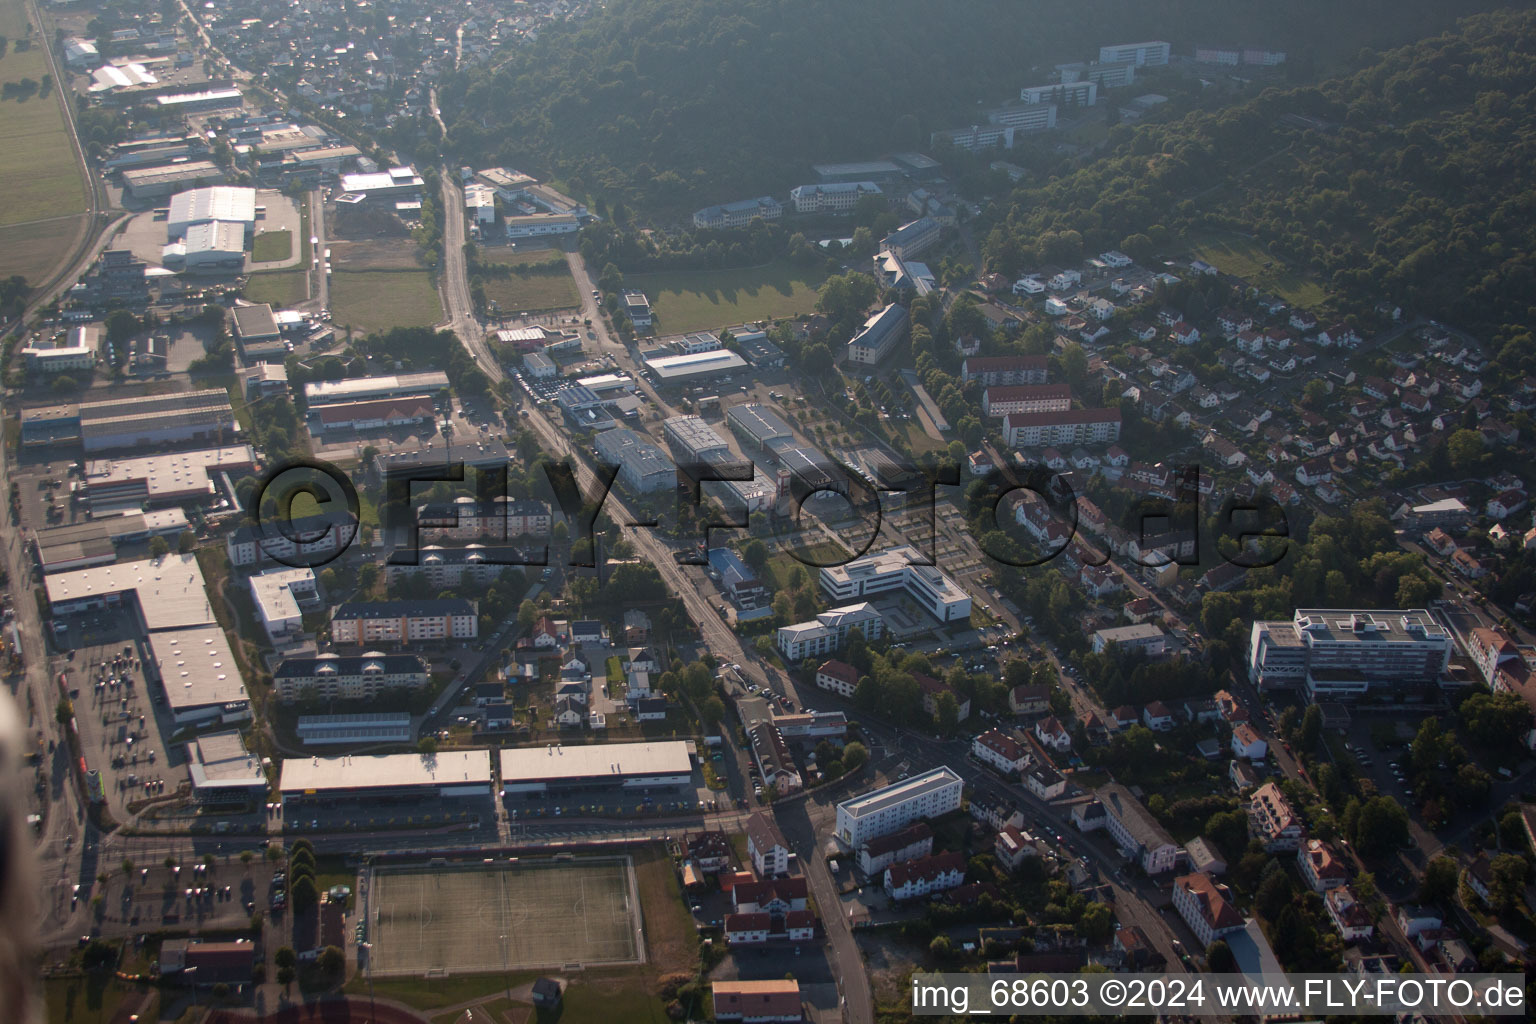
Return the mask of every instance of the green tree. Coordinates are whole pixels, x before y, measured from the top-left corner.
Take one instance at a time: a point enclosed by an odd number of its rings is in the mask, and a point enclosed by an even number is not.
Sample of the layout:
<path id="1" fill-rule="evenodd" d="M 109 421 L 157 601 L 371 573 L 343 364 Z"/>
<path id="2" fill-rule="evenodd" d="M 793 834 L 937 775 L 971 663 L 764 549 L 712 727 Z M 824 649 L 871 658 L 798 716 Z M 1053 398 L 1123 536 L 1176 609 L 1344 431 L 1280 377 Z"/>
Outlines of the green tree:
<path id="1" fill-rule="evenodd" d="M 1383 857 L 1406 845 L 1409 837 L 1408 816 L 1403 807 L 1395 801 L 1385 796 L 1375 796 L 1360 805 L 1353 834 L 1353 840 L 1358 851 L 1362 856 L 1373 859 Z"/>
<path id="2" fill-rule="evenodd" d="M 418 741 L 417 748 L 417 753 L 428 756 L 435 755 L 438 750 L 438 744 L 436 738 L 431 736 L 424 736 Z"/>
<path id="3" fill-rule="evenodd" d="M 725 713 L 725 705 L 718 696 L 711 695 L 699 705 L 699 717 L 706 727 L 713 729 L 723 720 Z"/>
<path id="4" fill-rule="evenodd" d="M 1086 907 L 1076 926 L 1076 933 L 1091 944 L 1099 945 L 1107 941 L 1113 924 L 1113 916 L 1108 905 L 1095 901 Z"/>
<path id="5" fill-rule="evenodd" d="M 1491 873 L 1490 896 L 1496 908 L 1502 912 L 1518 906 L 1523 897 L 1528 867 L 1524 858 L 1512 853 L 1502 853 L 1493 858 L 1490 867 Z"/>
<path id="6" fill-rule="evenodd" d="M 850 741 L 844 746 L 841 759 L 847 771 L 852 771 L 857 769 L 867 762 L 869 754 L 867 748 L 860 741 Z"/>
<path id="7" fill-rule="evenodd" d="M 162 537 L 157 535 L 151 539 L 148 546 L 148 550 L 151 557 L 155 559 L 160 559 L 165 557 L 169 553 L 170 549 L 168 542 Z"/>
<path id="8" fill-rule="evenodd" d="M 297 957 L 293 948 L 288 946 L 282 946 L 275 951 L 274 956 L 274 964 L 280 968 L 294 968 L 297 964 Z"/>
<path id="9" fill-rule="evenodd" d="M 179 534 L 177 542 L 177 552 L 184 554 L 192 553 L 196 549 L 197 543 L 197 538 L 195 533 L 190 530 L 185 530 Z"/>
<path id="10" fill-rule="evenodd" d="M 1206 951 L 1206 960 L 1209 971 L 1218 974 L 1239 972 L 1240 968 L 1228 944 L 1224 940 L 1218 939 L 1208 945 Z"/>
<path id="11" fill-rule="evenodd" d="M 318 903 L 318 892 L 315 879 L 311 876 L 306 874 L 299 877 L 290 887 L 291 899 L 296 914 L 303 914 L 312 909 Z"/>
<path id="12" fill-rule="evenodd" d="M 318 967 L 327 975 L 333 977 L 341 973 L 345 966 L 345 957 L 343 951 L 334 945 L 328 945 L 322 950 L 317 959 Z"/>
<path id="13" fill-rule="evenodd" d="M 1427 903 L 1436 904 L 1446 904 L 1455 896 L 1458 884 L 1460 871 L 1456 861 L 1451 857 L 1442 855 L 1430 860 L 1426 866 L 1419 888 L 1419 899 Z"/>

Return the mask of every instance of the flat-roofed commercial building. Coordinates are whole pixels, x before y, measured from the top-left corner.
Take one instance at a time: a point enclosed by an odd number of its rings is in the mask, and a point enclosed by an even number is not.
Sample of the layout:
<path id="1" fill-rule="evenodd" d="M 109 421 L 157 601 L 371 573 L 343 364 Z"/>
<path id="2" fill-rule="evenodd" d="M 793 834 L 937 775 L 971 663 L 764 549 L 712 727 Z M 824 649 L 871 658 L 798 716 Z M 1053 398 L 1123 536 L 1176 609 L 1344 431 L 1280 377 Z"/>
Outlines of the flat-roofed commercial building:
<path id="1" fill-rule="evenodd" d="M 599 434 L 594 443 L 600 457 L 608 463 L 619 467 L 618 480 L 635 494 L 646 494 L 674 489 L 677 482 L 676 468 L 669 457 L 645 435 L 629 429 L 614 429 Z"/>
<path id="2" fill-rule="evenodd" d="M 194 555 L 174 553 L 159 559 L 146 559 L 63 572 L 46 577 L 44 583 L 52 612 L 56 617 L 132 604 L 142 628 L 148 632 L 210 624 L 216 621 L 205 588 L 204 577 Z"/>
<path id="3" fill-rule="evenodd" d="M 409 712 L 377 712 L 373 713 L 299 716 L 295 730 L 303 746 L 392 743 L 409 744 L 414 736 Z"/>
<path id="4" fill-rule="evenodd" d="M 918 564 L 922 557 L 915 548 L 905 545 L 858 558 L 843 565 L 822 567 L 819 578 L 822 589 L 833 601 L 847 601 L 897 590 L 903 591 L 934 617 L 944 622 L 967 618 L 971 611 L 971 599 L 953 580 L 933 566 Z"/>
<path id="5" fill-rule="evenodd" d="M 113 399 L 81 403 L 79 407 L 81 442 L 86 453 L 124 449 L 145 450 L 163 446 L 184 446 L 194 442 L 211 442 L 217 445 L 227 444 L 238 438 L 239 432 L 227 390 L 214 388 L 186 392 Z"/>
<path id="6" fill-rule="evenodd" d="M 210 623 L 186 628 L 161 630 L 151 633 L 148 642 L 150 656 L 146 664 L 146 673 L 162 686 L 174 722 L 179 726 L 205 723 L 210 721 L 235 722 L 251 718 L 249 697 L 225 633 L 217 624 Z"/>
<path id="7" fill-rule="evenodd" d="M 1112 644 L 1124 649 L 1141 651 L 1149 655 L 1161 655 L 1166 649 L 1166 634 L 1157 626 L 1151 623 L 1143 623 L 1097 630 L 1092 637 L 1092 648 L 1095 653 L 1102 653 Z"/>
<path id="8" fill-rule="evenodd" d="M 97 325 L 87 324 L 70 328 L 61 344 L 29 346 L 20 350 L 28 370 L 41 373 L 54 373 L 72 370 L 89 370 L 94 368 L 97 352 L 100 346 L 101 330 Z"/>
<path id="9" fill-rule="evenodd" d="M 202 804 L 224 804 L 265 802 L 269 784 L 260 758 L 247 749 L 238 730 L 202 736 L 187 744 L 188 770 L 194 798 Z"/>
<path id="10" fill-rule="evenodd" d="M 490 749 L 478 749 L 440 751 L 434 754 L 351 755 L 289 758 L 282 762 L 279 787 L 285 807 L 310 801 L 413 800 L 489 798 L 493 795 Z"/>
<path id="11" fill-rule="evenodd" d="M 748 364 L 740 355 L 727 349 L 723 348 L 709 351 L 644 357 L 645 366 L 656 376 L 658 384 L 669 385 L 712 376 L 733 373 L 747 368 Z"/>
<path id="12" fill-rule="evenodd" d="M 243 345 L 273 342 L 280 338 L 280 331 L 271 305 L 266 303 L 236 306 L 232 311 L 236 339 Z"/>
<path id="13" fill-rule="evenodd" d="M 141 542 L 155 536 L 172 537 L 188 529 L 189 521 L 181 508 L 169 508 L 144 513 L 130 512 L 37 531 L 30 536 L 40 566 L 46 575 L 116 562 L 119 545 Z"/>
<path id="14" fill-rule="evenodd" d="M 181 189 L 225 180 L 223 172 L 211 161 L 197 160 L 183 163 L 160 166 L 129 168 L 122 172 L 122 179 L 127 193 L 137 199 L 150 199 L 166 197 Z"/>
<path id="15" fill-rule="evenodd" d="M 726 411 L 727 424 L 743 441 L 765 450 L 772 442 L 788 442 L 793 440 L 793 431 L 785 420 L 773 409 L 757 403 L 746 403 L 729 407 Z"/>
<path id="16" fill-rule="evenodd" d="M 87 463 L 83 483 L 83 495 L 95 515 L 116 509 L 206 502 L 218 497 L 216 478 L 227 473 L 231 479 L 249 474 L 257 465 L 256 454 L 249 444 L 130 458 L 94 459 Z"/>
<path id="17" fill-rule="evenodd" d="M 317 381 L 304 384 L 306 403 L 311 409 L 319 406 L 426 394 L 434 396 L 448 392 L 450 384 L 446 373 L 439 371 L 417 372 L 356 378 L 337 381 Z"/>
<path id="18" fill-rule="evenodd" d="M 504 218 L 505 235 L 510 239 L 514 239 L 574 233 L 579 230 L 581 225 L 580 218 L 574 213 L 555 213 L 551 212 L 508 216 Z"/>
<path id="19" fill-rule="evenodd" d="M 1398 692 L 1440 683 L 1445 678 L 1455 641 L 1426 609 L 1297 609 L 1291 621 L 1256 621 L 1250 627 L 1249 678 L 1262 689 L 1298 689 L 1311 701 L 1357 699 L 1378 688 Z"/>
<path id="20" fill-rule="evenodd" d="M 359 656 L 345 656 L 328 653 L 315 656 L 286 658 L 274 673 L 274 686 L 281 702 L 290 703 L 309 697 L 322 700 L 365 700 L 377 697 L 387 692 L 420 690 L 430 682 L 430 671 L 425 661 L 416 655 L 369 652 Z"/>
<path id="21" fill-rule="evenodd" d="M 896 831 L 921 818 L 933 818 L 960 809 L 964 781 L 950 768 L 943 766 L 837 804 L 836 815 L 836 834 L 843 843 L 855 849 L 872 840 Z"/>
<path id="22" fill-rule="evenodd" d="M 290 568 L 284 567 L 253 575 L 248 581 L 258 616 L 270 640 L 275 643 L 302 633 L 302 603 L 310 604 L 318 600 L 317 581 L 313 570 L 306 567 Z"/>
<path id="23" fill-rule="evenodd" d="M 460 598 L 443 598 L 428 600 L 394 600 L 363 602 L 347 602 L 337 607 L 331 621 L 332 640 L 337 643 L 369 645 L 475 639 L 478 635 L 478 616 L 476 603 Z"/>
<path id="24" fill-rule="evenodd" d="M 203 221 L 187 227 L 184 238 L 164 247 L 162 256 L 167 268 L 178 268 L 189 273 L 238 271 L 244 268 L 246 229 L 238 223 L 223 221 Z"/>
<path id="25" fill-rule="evenodd" d="M 698 415 L 673 416 L 664 422 L 663 427 L 666 438 L 673 449 L 686 463 L 700 463 L 707 459 L 729 456 L 730 451 L 728 442 Z"/>
<path id="26" fill-rule="evenodd" d="M 688 742 L 672 741 L 570 745 L 555 743 L 533 747 L 503 748 L 500 753 L 500 771 L 503 793 L 507 795 L 580 790 L 635 791 L 686 786 L 691 781 L 693 766 Z"/>

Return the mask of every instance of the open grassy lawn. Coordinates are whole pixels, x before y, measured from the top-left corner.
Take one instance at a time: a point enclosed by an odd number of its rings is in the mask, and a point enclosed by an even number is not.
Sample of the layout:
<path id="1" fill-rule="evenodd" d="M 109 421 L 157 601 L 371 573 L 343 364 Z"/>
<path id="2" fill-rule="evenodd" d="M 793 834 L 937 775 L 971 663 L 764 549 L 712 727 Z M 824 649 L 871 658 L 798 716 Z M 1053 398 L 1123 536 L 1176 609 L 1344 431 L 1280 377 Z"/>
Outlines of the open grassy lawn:
<path id="1" fill-rule="evenodd" d="M 265 302 L 279 308 L 288 307 L 307 300 L 308 292 L 306 273 L 302 270 L 252 273 L 244 290 L 244 297 L 254 302 Z"/>
<path id="2" fill-rule="evenodd" d="M 661 846 L 649 846 L 634 852 L 634 864 L 642 914 L 647 959 L 660 973 L 691 972 L 697 968 L 699 941 L 692 917 L 682 897 L 681 889 L 670 858 Z M 623 1016 L 616 1016 L 610 1019 L 629 1020 Z"/>
<path id="3" fill-rule="evenodd" d="M 1274 292 L 1295 307 L 1311 309 L 1321 306 L 1328 296 L 1321 285 L 1272 256 L 1255 240 L 1235 234 L 1211 231 L 1198 234 L 1190 239 L 1190 248 L 1195 255 L 1226 273 L 1240 277 L 1262 290 Z"/>
<path id="4" fill-rule="evenodd" d="M 268 262 L 286 260 L 292 256 L 292 232 L 287 230 L 262 232 L 255 237 L 253 248 L 253 259 L 257 262 Z"/>
<path id="5" fill-rule="evenodd" d="M 371 332 L 396 327 L 430 326 L 442 321 L 443 313 L 439 298 L 428 272 L 421 270 L 392 270 L 388 271 L 337 271 L 331 275 L 330 290 L 334 324 Z"/>
<path id="6" fill-rule="evenodd" d="M 158 990 L 151 986 L 119 980 L 111 973 L 96 972 L 84 976 L 47 979 L 43 984 L 43 995 L 46 1006 L 46 1019 L 51 1024 L 100 1024 L 127 1018 L 128 1014 L 139 1013 L 142 1020 L 155 1020 L 154 1010 L 158 1004 Z"/>
<path id="7" fill-rule="evenodd" d="M 825 276 L 821 271 L 798 268 L 785 261 L 776 261 L 757 268 L 626 275 L 625 288 L 643 290 L 652 303 L 658 334 L 672 334 L 703 330 L 714 331 L 727 326 L 806 313 L 814 309 L 818 290 Z"/>
<path id="8" fill-rule="evenodd" d="M 769 558 L 765 571 L 773 581 L 775 591 L 789 589 L 789 575 L 799 566 L 813 582 L 819 572 L 820 564 L 807 564 L 807 562 L 822 563 L 832 563 L 840 559 L 847 560 L 847 552 L 828 541 L 796 548 L 795 553 L 781 552 Z"/>
<path id="9" fill-rule="evenodd" d="M 484 277 L 484 289 L 488 301 L 494 301 L 503 313 L 573 308 L 580 305 L 580 297 L 562 252 L 556 249 L 512 249 L 508 247 L 491 247 L 478 250 L 481 263 L 512 267 L 539 265 L 540 269 L 498 277 Z M 547 268 L 544 264 L 559 264 Z"/>

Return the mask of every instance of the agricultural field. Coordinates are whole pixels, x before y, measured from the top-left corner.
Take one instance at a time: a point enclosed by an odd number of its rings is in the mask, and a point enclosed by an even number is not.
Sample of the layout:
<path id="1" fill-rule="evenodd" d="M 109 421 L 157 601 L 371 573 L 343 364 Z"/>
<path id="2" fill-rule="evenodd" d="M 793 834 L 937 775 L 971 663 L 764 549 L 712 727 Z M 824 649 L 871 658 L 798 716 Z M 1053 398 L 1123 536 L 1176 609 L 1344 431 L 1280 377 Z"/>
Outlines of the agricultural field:
<path id="1" fill-rule="evenodd" d="M 514 272 L 504 277 L 483 277 L 483 288 L 488 302 L 495 302 L 502 313 L 564 309 L 578 307 L 581 302 L 574 279 L 565 265 L 562 251 L 555 249 L 514 250 L 503 246 L 478 249 L 479 260 L 483 263 L 515 268 L 558 260 L 563 264 L 559 268 L 528 270 L 522 273 Z"/>
<path id="2" fill-rule="evenodd" d="M 22 0 L 0 0 L 0 33 L 9 41 L 0 53 L 0 136 L 7 140 L 0 152 L 0 275 L 21 274 L 38 281 L 69 253 L 82 230 L 87 194 L 61 104 L 61 91 L 52 79 L 43 42 L 30 25 Z"/>
<path id="3" fill-rule="evenodd" d="M 432 326 L 444 319 L 441 304 L 429 273 L 424 270 L 337 271 L 332 274 L 329 286 L 334 325 L 370 332 L 385 330 L 392 327 Z"/>
<path id="4" fill-rule="evenodd" d="M 1218 232 L 1206 232 L 1192 238 L 1190 244 L 1192 254 L 1224 272 L 1240 277 L 1259 289 L 1275 293 L 1297 308 L 1316 309 L 1325 302 L 1327 295 L 1322 286 L 1303 274 L 1288 267 L 1279 259 L 1267 253 L 1258 241 L 1237 234 Z"/>
<path id="5" fill-rule="evenodd" d="M 643 290 L 650 300 L 656 320 L 656 333 L 668 335 L 696 331 L 716 331 L 726 326 L 807 313 L 814 309 L 819 289 L 826 275 L 820 271 L 796 267 L 785 261 L 775 261 L 760 267 L 712 271 L 668 272 L 626 275 L 624 283 L 626 290 Z"/>

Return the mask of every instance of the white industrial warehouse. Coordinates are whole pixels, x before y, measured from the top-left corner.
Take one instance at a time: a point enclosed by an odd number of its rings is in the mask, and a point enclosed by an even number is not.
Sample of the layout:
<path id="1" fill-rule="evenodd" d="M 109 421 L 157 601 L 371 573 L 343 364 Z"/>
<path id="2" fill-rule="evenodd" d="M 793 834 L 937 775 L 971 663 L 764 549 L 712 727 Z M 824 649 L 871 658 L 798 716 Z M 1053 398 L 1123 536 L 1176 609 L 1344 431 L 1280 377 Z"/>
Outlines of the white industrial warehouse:
<path id="1" fill-rule="evenodd" d="M 503 793 L 508 796 L 562 790 L 593 789 L 622 789 L 631 791 L 685 786 L 692 778 L 692 760 L 688 742 L 673 741 L 568 745 L 556 743 L 545 746 L 501 749 L 500 768 Z"/>
<path id="2" fill-rule="evenodd" d="M 492 797 L 491 752 L 485 748 L 427 753 L 288 758 L 282 762 L 279 786 L 284 805 L 309 800 L 328 801 L 364 799 L 412 799 Z"/>
<path id="3" fill-rule="evenodd" d="M 256 218 L 256 189 L 248 187 L 212 186 L 193 189 L 176 194 L 171 198 L 167 223 L 167 234 L 170 239 L 184 238 L 192 225 L 215 221 L 239 224 L 246 232 L 253 228 Z"/>

